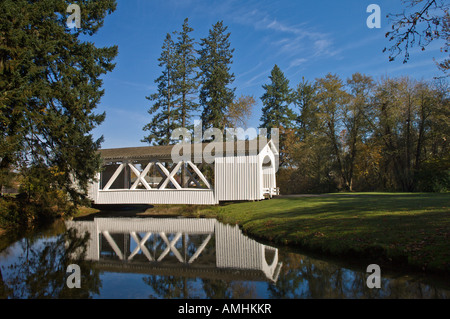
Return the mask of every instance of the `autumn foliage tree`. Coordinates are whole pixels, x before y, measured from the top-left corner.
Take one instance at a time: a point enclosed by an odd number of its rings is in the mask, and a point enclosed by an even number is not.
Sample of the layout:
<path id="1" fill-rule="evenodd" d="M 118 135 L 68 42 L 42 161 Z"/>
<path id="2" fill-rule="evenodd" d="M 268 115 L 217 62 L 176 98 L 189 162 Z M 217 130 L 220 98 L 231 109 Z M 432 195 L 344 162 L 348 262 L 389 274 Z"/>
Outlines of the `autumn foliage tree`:
<path id="1" fill-rule="evenodd" d="M 278 178 L 282 180 L 281 186 L 284 193 L 316 193 L 342 190 L 359 191 L 389 190 L 394 191 L 444 191 L 450 189 L 450 169 L 448 139 L 450 135 L 448 87 L 444 79 L 435 82 L 417 81 L 407 78 L 385 78 L 376 82 L 369 76 L 356 73 L 343 82 L 337 75 L 329 74 L 310 83 L 304 80 L 298 85 L 295 96 L 295 101 L 297 116 L 295 123 L 296 134 L 285 133 L 287 149 L 288 167 L 279 171 Z"/>
<path id="2" fill-rule="evenodd" d="M 256 104 L 256 102 L 253 96 L 247 96 L 243 95 L 236 99 L 229 105 L 227 114 L 225 115 L 226 121 L 226 127 L 246 127 L 252 113 L 252 111 Z"/>

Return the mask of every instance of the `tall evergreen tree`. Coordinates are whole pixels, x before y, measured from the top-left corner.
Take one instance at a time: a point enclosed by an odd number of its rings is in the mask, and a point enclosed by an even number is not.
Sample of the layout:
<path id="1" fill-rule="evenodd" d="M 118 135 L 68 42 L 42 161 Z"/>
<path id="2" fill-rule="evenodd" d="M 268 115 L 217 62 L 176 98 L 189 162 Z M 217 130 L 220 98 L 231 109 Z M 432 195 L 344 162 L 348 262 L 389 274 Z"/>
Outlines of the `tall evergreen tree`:
<path id="1" fill-rule="evenodd" d="M 196 76 L 197 63 L 196 52 L 194 45 L 194 40 L 189 34 L 194 30 L 188 24 L 188 17 L 184 21 L 181 32 L 177 32 L 177 41 L 175 45 L 176 51 L 176 76 L 174 86 L 179 97 L 178 98 L 179 115 L 181 123 L 181 127 L 187 127 L 189 120 L 191 117 L 193 112 L 197 110 L 199 105 L 195 100 L 195 95 L 197 94 L 199 85 Z"/>
<path id="2" fill-rule="evenodd" d="M 275 65 L 271 72 L 269 79 L 272 81 L 268 84 L 262 85 L 265 92 L 261 98 L 263 105 L 261 121 L 262 122 L 261 126 L 267 129 L 268 137 L 273 138 L 271 135 L 271 129 L 274 128 L 279 129 L 279 154 L 280 166 L 284 166 L 287 162 L 287 137 L 291 132 L 295 118 L 294 114 L 288 105 L 292 102 L 293 96 L 292 91 L 289 86 L 289 81 L 279 67 Z"/>
<path id="3" fill-rule="evenodd" d="M 234 102 L 235 94 L 235 88 L 228 87 L 234 82 L 234 74 L 230 72 L 234 49 L 231 49 L 229 39 L 231 33 L 226 33 L 227 27 L 223 25 L 223 21 L 218 21 L 209 32 L 208 37 L 201 39 L 201 47 L 198 62 L 200 70 L 201 86 L 199 99 L 203 110 L 202 115 L 203 129 L 214 127 L 222 130 L 226 127 L 225 118 L 229 105 Z"/>
<path id="4" fill-rule="evenodd" d="M 279 67 L 275 65 L 271 72 L 269 79 L 272 81 L 268 84 L 262 85 L 265 92 L 261 98 L 263 105 L 261 121 L 262 123 L 262 127 L 267 128 L 269 133 L 271 128 L 291 128 L 294 115 L 289 106 L 292 100 L 292 91 L 289 86 L 289 81 Z"/>
<path id="5" fill-rule="evenodd" d="M 308 137 L 306 136 L 316 129 L 317 125 L 315 114 L 317 110 L 317 105 L 315 102 L 315 97 L 316 89 L 314 83 L 310 83 L 303 78 L 301 83 L 297 87 L 296 91 L 294 93 L 294 101 L 293 101 L 299 112 L 299 115 L 296 119 L 296 127 L 297 135 L 302 142 Z"/>
<path id="6" fill-rule="evenodd" d="M 144 126 L 143 130 L 151 132 L 141 141 L 146 142 L 151 144 L 155 143 L 159 145 L 167 145 L 171 143 L 171 135 L 173 130 L 178 127 L 177 121 L 179 119 L 176 107 L 177 103 L 177 95 L 175 82 L 177 77 L 177 71 L 176 48 L 175 44 L 170 33 L 167 34 L 162 47 L 162 52 L 159 60 L 159 65 L 162 69 L 162 73 L 155 81 L 158 85 L 157 92 L 145 98 L 154 102 L 148 113 L 154 115 L 150 123 Z"/>
<path id="7" fill-rule="evenodd" d="M 89 180 L 94 177 L 100 166 L 100 158 L 97 153 L 101 140 L 94 140 L 90 131 L 103 121 L 105 115 L 93 113 L 103 94 L 101 75 L 113 70 L 114 66 L 112 62 L 117 54 L 117 46 L 98 48 L 91 42 L 82 41 L 81 36 L 92 35 L 102 26 L 105 16 L 115 10 L 116 4 L 114 0 L 93 0 L 77 1 L 81 8 L 81 29 L 70 30 L 67 24 L 67 0 L 44 0 L 38 1 L 16 0 L 5 0 L 0 2 L 0 95 L 0 168 L 3 178 L 13 169 L 19 169 L 36 183 L 28 189 L 29 195 L 34 197 L 38 182 L 42 191 L 61 190 L 68 194 L 74 203 L 79 203 L 86 191 Z"/>
<path id="8" fill-rule="evenodd" d="M 174 81 L 174 89 L 177 96 L 177 107 L 179 122 L 182 128 L 190 127 L 194 125 L 188 124 L 190 119 L 199 106 L 196 100 L 199 86 L 197 76 L 197 62 L 196 51 L 194 47 L 194 40 L 189 34 L 194 30 L 188 24 L 188 18 L 186 18 L 183 23 L 181 31 L 177 32 L 177 41 L 175 44 L 176 54 L 175 58 L 176 66 L 175 65 L 176 73 Z M 182 165 L 181 182 L 182 187 L 188 187 L 185 184 L 187 180 L 186 171 L 186 164 Z"/>

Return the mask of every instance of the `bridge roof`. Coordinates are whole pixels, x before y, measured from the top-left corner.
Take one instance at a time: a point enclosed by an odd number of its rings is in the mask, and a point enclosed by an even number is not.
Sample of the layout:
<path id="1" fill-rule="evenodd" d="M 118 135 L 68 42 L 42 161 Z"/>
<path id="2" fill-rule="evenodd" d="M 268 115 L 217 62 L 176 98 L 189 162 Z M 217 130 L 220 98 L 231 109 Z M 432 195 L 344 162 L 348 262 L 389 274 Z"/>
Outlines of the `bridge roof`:
<path id="1" fill-rule="evenodd" d="M 106 161 L 122 160 L 126 159 L 131 160 L 148 159 L 167 160 L 171 160 L 172 151 L 175 146 L 180 147 L 180 144 L 174 145 L 149 146 L 137 147 L 102 149 L 99 150 L 102 158 Z M 268 141 L 261 141 L 253 140 L 251 141 L 229 142 L 216 142 L 206 143 L 190 144 L 191 148 L 191 158 L 203 154 L 204 149 L 208 146 L 207 150 L 211 152 L 214 157 L 222 157 L 229 154 L 229 150 L 234 150 L 233 155 L 237 156 L 237 151 L 245 150 L 245 155 L 256 155 L 267 145 Z M 178 149 L 182 155 L 182 150 Z"/>
<path id="2" fill-rule="evenodd" d="M 248 280 L 264 282 L 273 282 L 277 280 L 272 280 L 266 276 L 262 270 L 252 269 L 220 268 L 214 265 L 197 265 L 175 264 L 159 264 L 147 262 L 136 262 L 108 261 L 101 260 L 93 262 L 97 268 L 103 271 L 140 274 L 164 276 L 177 276 L 191 278 L 197 278 L 218 280 L 234 280 L 239 281 Z"/>

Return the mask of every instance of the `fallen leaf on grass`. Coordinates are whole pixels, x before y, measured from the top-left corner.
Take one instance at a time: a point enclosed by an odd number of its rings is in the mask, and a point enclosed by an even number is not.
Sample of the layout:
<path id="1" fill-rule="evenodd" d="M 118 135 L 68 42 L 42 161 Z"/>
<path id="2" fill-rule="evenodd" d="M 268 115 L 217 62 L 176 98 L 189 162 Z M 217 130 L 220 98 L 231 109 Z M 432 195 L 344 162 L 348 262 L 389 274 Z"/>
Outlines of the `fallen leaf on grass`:
<path id="1" fill-rule="evenodd" d="M 325 235 L 321 232 L 318 231 L 313 234 L 315 238 L 316 237 L 324 237 Z"/>

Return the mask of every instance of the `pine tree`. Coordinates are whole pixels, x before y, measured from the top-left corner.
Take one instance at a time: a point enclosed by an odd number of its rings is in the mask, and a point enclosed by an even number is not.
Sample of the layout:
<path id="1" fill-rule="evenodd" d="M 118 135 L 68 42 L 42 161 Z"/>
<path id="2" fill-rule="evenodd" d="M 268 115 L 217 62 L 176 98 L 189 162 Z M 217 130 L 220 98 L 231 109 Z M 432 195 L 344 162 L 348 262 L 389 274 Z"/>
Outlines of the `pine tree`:
<path id="1" fill-rule="evenodd" d="M 310 83 L 303 78 L 301 83 L 299 83 L 295 92 L 294 93 L 294 104 L 298 109 L 299 115 L 296 119 L 296 126 L 297 136 L 299 137 L 300 141 L 304 141 L 306 139 L 308 134 L 312 133 L 316 129 L 317 123 L 316 118 L 317 106 L 314 100 L 316 91 L 315 93 L 316 88 L 314 83 Z"/>
<path id="2" fill-rule="evenodd" d="M 188 124 L 193 112 L 197 110 L 199 105 L 195 102 L 195 97 L 198 91 L 199 86 L 196 77 L 197 62 L 196 53 L 194 46 L 194 40 L 189 34 L 194 30 L 188 24 L 188 17 L 184 21 L 181 31 L 176 33 L 177 35 L 177 41 L 175 45 L 176 51 L 176 74 L 174 86 L 179 100 L 177 107 L 179 108 L 179 115 L 181 127 L 187 127 Z"/>
<path id="3" fill-rule="evenodd" d="M 226 33 L 227 27 L 224 26 L 222 21 L 218 21 L 209 32 L 208 37 L 201 39 L 201 47 L 198 62 L 201 73 L 200 104 L 203 108 L 202 116 L 203 128 L 205 130 L 212 127 L 223 130 L 225 127 L 225 118 L 229 105 L 234 102 L 235 94 L 235 88 L 228 87 L 234 82 L 234 74 L 230 73 L 232 60 L 234 49 L 230 49 L 230 43 L 229 41 L 230 33 Z"/>
<path id="4" fill-rule="evenodd" d="M 289 106 L 292 100 L 292 91 L 289 86 L 289 81 L 279 67 L 275 65 L 269 77 L 272 83 L 263 85 L 265 92 L 261 99 L 263 104 L 263 108 L 262 110 L 263 114 L 260 120 L 262 123 L 262 127 L 267 128 L 268 132 L 269 132 L 271 128 L 291 128 L 294 115 Z"/>
<path id="5" fill-rule="evenodd" d="M 91 131 L 104 120 L 105 114 L 96 114 L 94 111 L 104 93 L 100 76 L 114 69 L 113 60 L 117 54 L 117 46 L 98 48 L 91 42 L 83 41 L 80 36 L 94 35 L 102 25 L 105 16 L 115 10 L 117 3 L 113 0 L 79 1 L 81 9 L 81 29 L 71 30 L 67 25 L 67 0 L 44 0 L 38 1 L 16 0 L 6 0 L 0 2 L 0 89 L 0 132 L 2 140 L 0 144 L 0 168 L 3 178 L 10 171 L 20 169 L 26 180 L 33 180 L 34 188 L 29 187 L 28 192 L 29 197 L 45 199 L 42 193 L 38 194 L 37 190 L 48 192 L 56 190 L 65 192 L 76 205 L 84 198 L 89 180 L 93 178 L 99 169 L 101 161 L 97 152 L 102 139 L 94 140 Z"/>
<path id="6" fill-rule="evenodd" d="M 145 98 L 154 102 L 148 113 L 154 115 L 150 123 L 143 128 L 144 131 L 149 131 L 150 133 L 143 141 L 151 144 L 155 143 L 159 145 L 167 145 L 171 143 L 171 135 L 174 129 L 178 127 L 178 116 L 176 107 L 177 103 L 177 95 L 175 82 L 177 77 L 176 52 L 176 47 L 171 35 L 168 33 L 164 41 L 160 58 L 158 59 L 159 65 L 162 69 L 162 73 L 155 81 L 158 85 L 157 92 Z"/>
<path id="7" fill-rule="evenodd" d="M 176 57 L 175 55 L 176 64 L 175 68 L 176 72 L 174 87 L 178 98 L 177 102 L 179 125 L 184 128 L 189 127 L 193 128 L 193 125 L 188 124 L 190 119 L 199 106 L 196 100 L 199 86 L 197 76 L 197 62 L 196 51 L 194 47 L 194 39 L 190 37 L 190 33 L 194 30 L 188 24 L 188 18 L 186 18 L 183 23 L 181 31 L 175 33 L 177 36 L 177 41 L 175 45 L 176 51 Z M 181 183 L 182 187 L 186 187 L 187 176 L 186 175 L 186 162 L 181 168 Z"/>
<path id="8" fill-rule="evenodd" d="M 286 147 L 286 137 L 289 135 L 292 128 L 295 117 L 289 106 L 293 98 L 292 91 L 289 86 L 289 80 L 284 75 L 280 68 L 276 64 L 271 72 L 269 78 L 272 82 L 270 84 L 262 85 L 265 92 L 261 98 L 263 105 L 261 121 L 262 123 L 261 127 L 266 128 L 268 133 L 268 137 L 272 139 L 271 132 L 271 128 L 279 129 L 279 142 L 280 166 L 285 165 L 287 160 Z"/>

